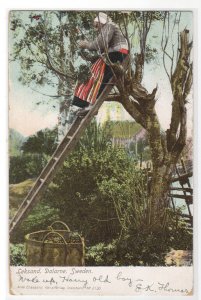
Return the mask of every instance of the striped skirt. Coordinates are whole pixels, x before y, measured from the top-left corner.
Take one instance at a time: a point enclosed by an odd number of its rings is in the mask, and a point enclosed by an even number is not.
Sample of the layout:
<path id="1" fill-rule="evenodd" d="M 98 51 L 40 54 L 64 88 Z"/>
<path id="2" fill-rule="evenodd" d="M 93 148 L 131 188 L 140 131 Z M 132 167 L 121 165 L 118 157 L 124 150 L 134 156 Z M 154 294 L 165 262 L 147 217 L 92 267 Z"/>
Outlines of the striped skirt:
<path id="1" fill-rule="evenodd" d="M 75 89 L 73 102 L 72 104 L 82 108 L 87 106 L 90 104 L 94 104 L 96 100 L 99 90 L 103 80 L 106 65 L 102 58 L 100 58 L 91 66 L 90 70 L 91 72 L 91 76 L 87 83 L 77 85 Z"/>

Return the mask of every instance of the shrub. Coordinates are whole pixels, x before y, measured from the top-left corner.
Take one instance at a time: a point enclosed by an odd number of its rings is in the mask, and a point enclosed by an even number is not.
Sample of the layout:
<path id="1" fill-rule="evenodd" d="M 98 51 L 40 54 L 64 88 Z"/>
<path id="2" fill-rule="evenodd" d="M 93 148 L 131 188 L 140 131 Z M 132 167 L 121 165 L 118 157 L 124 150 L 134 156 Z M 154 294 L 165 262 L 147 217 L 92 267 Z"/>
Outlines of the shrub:
<path id="1" fill-rule="evenodd" d="M 23 154 L 20 156 L 10 157 L 9 176 L 9 182 L 12 184 L 18 183 L 23 181 L 27 179 L 33 178 L 38 176 L 46 164 L 48 159 L 47 155 L 41 154 Z"/>
<path id="2" fill-rule="evenodd" d="M 118 238 L 107 244 L 105 243 L 99 243 L 86 249 L 86 265 L 95 266 L 111 266 L 109 265 L 118 266 L 165 266 L 165 255 L 172 249 L 192 250 L 193 242 L 193 237 L 192 233 L 188 228 L 186 224 L 182 219 L 177 217 L 172 211 L 170 211 L 168 225 L 163 231 L 161 227 L 158 231 L 152 232 L 147 230 L 147 228 L 142 226 L 141 230 L 134 229 L 132 225 L 128 228 L 127 233 L 125 230 Z"/>
<path id="3" fill-rule="evenodd" d="M 24 236 L 27 234 L 35 231 L 44 230 L 54 221 L 59 219 L 58 210 L 51 207 L 43 203 L 39 203 L 23 222 L 15 229 L 15 234 L 12 234 L 11 238 L 10 238 L 12 243 L 22 243 L 24 240 Z"/>
<path id="4" fill-rule="evenodd" d="M 26 264 L 26 260 L 25 245 L 23 244 L 10 244 L 10 265 L 13 266 L 25 266 Z"/>

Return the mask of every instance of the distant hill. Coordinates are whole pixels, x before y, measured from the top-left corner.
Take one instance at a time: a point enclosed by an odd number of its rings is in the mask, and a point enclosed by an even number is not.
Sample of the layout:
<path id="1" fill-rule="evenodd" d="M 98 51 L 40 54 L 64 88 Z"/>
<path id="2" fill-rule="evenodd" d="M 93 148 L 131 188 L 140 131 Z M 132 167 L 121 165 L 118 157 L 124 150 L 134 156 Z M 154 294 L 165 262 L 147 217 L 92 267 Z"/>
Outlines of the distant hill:
<path id="1" fill-rule="evenodd" d="M 25 142 L 26 138 L 21 134 L 17 131 L 13 129 L 9 129 L 9 155 L 12 156 L 16 156 L 20 155 L 20 149 L 23 143 Z"/>

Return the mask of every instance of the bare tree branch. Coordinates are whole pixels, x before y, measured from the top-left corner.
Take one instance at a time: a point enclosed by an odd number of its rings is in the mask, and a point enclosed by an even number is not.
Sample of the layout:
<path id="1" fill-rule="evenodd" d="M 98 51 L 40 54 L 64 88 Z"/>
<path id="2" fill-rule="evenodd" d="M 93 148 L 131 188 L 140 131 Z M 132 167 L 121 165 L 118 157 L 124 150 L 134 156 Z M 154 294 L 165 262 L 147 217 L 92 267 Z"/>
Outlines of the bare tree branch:
<path id="1" fill-rule="evenodd" d="M 183 92 L 183 97 L 185 100 L 183 101 L 186 101 L 186 99 L 190 92 L 192 86 L 193 80 L 193 64 L 191 63 L 189 68 L 188 73 L 185 84 Z"/>
<path id="2" fill-rule="evenodd" d="M 186 127 L 185 128 L 186 120 L 186 110 L 185 108 L 186 98 L 190 91 L 192 84 L 192 64 L 189 63 L 190 58 L 190 54 L 192 47 L 192 43 L 189 43 L 189 30 L 183 30 L 180 35 L 180 53 L 175 70 L 171 78 L 171 86 L 173 95 L 172 110 L 171 122 L 169 130 L 167 132 L 167 140 L 168 150 L 175 152 L 176 148 L 179 153 L 181 145 L 185 145 Z M 180 137 L 177 140 L 177 135 Z"/>

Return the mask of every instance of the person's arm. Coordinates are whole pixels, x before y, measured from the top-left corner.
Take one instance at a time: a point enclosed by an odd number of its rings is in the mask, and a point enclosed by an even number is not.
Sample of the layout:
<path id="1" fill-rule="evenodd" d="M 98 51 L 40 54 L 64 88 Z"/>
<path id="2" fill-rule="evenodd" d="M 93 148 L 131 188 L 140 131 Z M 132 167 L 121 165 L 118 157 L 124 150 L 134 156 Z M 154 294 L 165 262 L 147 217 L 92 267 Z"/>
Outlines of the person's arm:
<path id="1" fill-rule="evenodd" d="M 90 50 L 99 50 L 103 51 L 109 47 L 109 43 L 111 40 L 113 36 L 115 28 L 114 27 L 112 24 L 107 24 L 101 28 L 101 31 L 98 36 L 95 40 L 91 42 L 87 42 L 86 44 L 86 48 Z"/>

